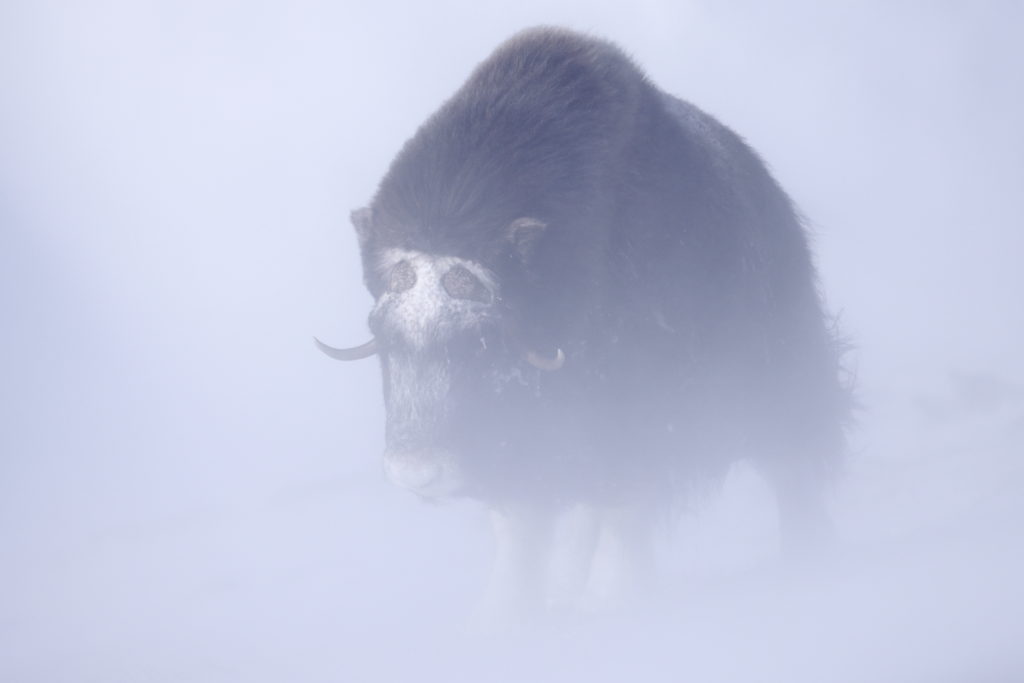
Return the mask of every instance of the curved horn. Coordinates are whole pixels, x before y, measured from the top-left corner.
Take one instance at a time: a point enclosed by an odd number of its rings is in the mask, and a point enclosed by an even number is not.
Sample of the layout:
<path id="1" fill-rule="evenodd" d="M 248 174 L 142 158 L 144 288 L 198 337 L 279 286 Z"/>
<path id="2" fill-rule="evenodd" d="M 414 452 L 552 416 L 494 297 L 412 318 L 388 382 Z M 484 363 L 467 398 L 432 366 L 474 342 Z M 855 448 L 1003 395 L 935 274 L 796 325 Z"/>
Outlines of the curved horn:
<path id="1" fill-rule="evenodd" d="M 554 358 L 545 357 L 532 350 L 526 351 L 525 358 L 529 363 L 540 370 L 549 371 L 555 371 L 559 369 L 564 365 L 565 359 L 565 355 L 559 347 Z"/>
<path id="2" fill-rule="evenodd" d="M 347 361 L 360 360 L 375 355 L 378 351 L 376 339 L 372 338 L 370 341 L 359 346 L 345 349 L 339 349 L 325 344 L 314 336 L 315 345 L 324 353 L 330 357 L 338 360 Z"/>

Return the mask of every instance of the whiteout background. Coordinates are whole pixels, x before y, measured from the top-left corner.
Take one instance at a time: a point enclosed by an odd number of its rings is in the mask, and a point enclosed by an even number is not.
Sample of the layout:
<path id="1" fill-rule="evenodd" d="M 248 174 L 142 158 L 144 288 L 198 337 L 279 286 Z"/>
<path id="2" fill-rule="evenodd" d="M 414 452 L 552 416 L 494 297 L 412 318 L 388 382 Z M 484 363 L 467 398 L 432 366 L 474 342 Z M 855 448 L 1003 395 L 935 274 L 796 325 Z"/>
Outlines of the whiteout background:
<path id="1" fill-rule="evenodd" d="M 0 597 L 0 681 L 137 681 L 554 680 L 1003 681 L 1024 679 L 1024 464 L 1024 362 L 1021 357 L 1024 146 L 1020 3 L 854 2 L 409 3 L 245 2 L 25 2 L 0 4 Z M 348 210 L 366 203 L 398 147 L 493 47 L 520 27 L 556 23 L 610 37 L 626 48 L 660 86 L 703 107 L 740 132 L 760 151 L 810 219 L 825 292 L 858 346 L 854 358 L 864 409 L 847 478 L 834 497 L 841 540 L 834 568 L 801 578 L 783 572 L 776 553 L 774 512 L 767 489 L 747 469 L 737 468 L 719 495 L 681 518 L 664 547 L 664 604 L 653 616 L 562 624 L 512 642 L 467 639 L 460 631 L 486 568 L 489 549 L 483 514 L 472 504 L 425 505 L 383 483 L 379 465 L 383 420 L 376 364 L 334 364 L 313 350 L 312 334 L 342 344 L 363 342 L 369 299 L 362 286 Z"/>

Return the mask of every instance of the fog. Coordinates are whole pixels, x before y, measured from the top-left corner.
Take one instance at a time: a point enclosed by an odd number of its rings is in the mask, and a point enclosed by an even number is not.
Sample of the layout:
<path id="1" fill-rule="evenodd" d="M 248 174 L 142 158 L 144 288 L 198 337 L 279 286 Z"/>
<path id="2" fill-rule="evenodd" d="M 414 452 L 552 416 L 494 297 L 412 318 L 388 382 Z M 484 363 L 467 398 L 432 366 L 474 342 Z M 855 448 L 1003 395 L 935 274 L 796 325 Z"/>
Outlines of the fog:
<path id="1" fill-rule="evenodd" d="M 1022 331 L 1024 176 L 1023 5 L 1013 2 L 632 2 L 408 3 L 242 2 L 34 2 L 0 4 L 0 597 L 0 681 L 309 681 L 392 680 L 1003 681 L 1024 678 L 1024 536 L 1024 369 Z M 742 134 L 760 152 L 809 220 L 825 298 L 856 346 L 850 357 L 861 405 L 849 465 L 831 500 L 839 540 L 829 567 L 795 576 L 781 562 L 771 493 L 747 467 L 736 467 L 720 490 L 663 532 L 659 605 L 643 617 L 580 618 L 502 637 L 469 637 L 463 626 L 485 576 L 491 544 L 483 510 L 468 501 L 429 506 L 385 483 L 380 466 L 384 422 L 377 365 L 332 363 L 314 350 L 313 334 L 343 346 L 365 341 L 368 306 L 347 211 L 366 203 L 399 146 L 499 42 L 520 28 L 540 23 L 562 25 L 611 38 L 629 52 L 659 86 L 702 107 Z"/>

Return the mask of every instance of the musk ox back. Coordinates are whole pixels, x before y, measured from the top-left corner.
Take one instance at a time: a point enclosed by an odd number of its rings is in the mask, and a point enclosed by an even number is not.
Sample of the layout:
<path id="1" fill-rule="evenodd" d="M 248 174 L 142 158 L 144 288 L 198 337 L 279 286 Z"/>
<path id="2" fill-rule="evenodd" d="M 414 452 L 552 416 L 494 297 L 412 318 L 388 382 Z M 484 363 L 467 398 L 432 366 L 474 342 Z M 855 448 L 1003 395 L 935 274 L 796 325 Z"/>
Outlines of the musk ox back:
<path id="1" fill-rule="evenodd" d="M 546 542 L 552 518 L 569 509 L 584 538 L 581 548 L 616 547 L 613 574 L 637 577 L 643 554 L 645 521 L 662 505 L 722 473 L 738 457 L 750 457 L 778 490 L 785 542 L 800 547 L 826 528 L 820 489 L 843 451 L 843 424 L 848 407 L 803 228 L 789 199 L 754 152 L 733 132 L 693 106 L 657 89 L 623 53 L 609 43 L 565 31 L 544 29 L 523 32 L 500 47 L 414 135 L 396 157 L 368 207 L 353 212 L 367 286 L 376 300 L 369 321 L 374 341 L 354 349 L 321 348 L 337 358 L 348 359 L 379 355 L 387 413 L 385 470 L 391 480 L 424 496 L 471 496 L 492 505 L 501 539 L 497 575 L 513 577 L 508 604 L 528 602 L 524 586 L 538 586 L 543 561 L 516 561 Z M 589 549 L 577 562 L 590 568 Z"/>

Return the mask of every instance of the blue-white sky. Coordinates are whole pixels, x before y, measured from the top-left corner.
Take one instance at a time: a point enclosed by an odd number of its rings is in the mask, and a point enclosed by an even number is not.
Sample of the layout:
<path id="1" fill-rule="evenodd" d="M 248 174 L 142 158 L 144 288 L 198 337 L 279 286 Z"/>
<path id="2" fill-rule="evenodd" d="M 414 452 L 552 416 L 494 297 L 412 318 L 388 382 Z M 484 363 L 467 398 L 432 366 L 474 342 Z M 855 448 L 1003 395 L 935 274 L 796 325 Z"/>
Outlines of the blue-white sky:
<path id="1" fill-rule="evenodd" d="M 827 300 L 858 347 L 854 357 L 864 404 L 853 483 L 840 495 L 839 524 L 855 549 L 912 537 L 923 528 L 958 539 L 984 537 L 974 525 L 1011 532 L 1022 509 L 998 507 L 1021 491 L 1022 335 L 1024 168 L 1022 6 L 1015 2 L 631 2 L 404 3 L 250 2 L 14 2 L 0 4 L 0 365 L 0 606 L 0 678 L 23 681 L 136 680 L 279 680 L 290 671 L 325 680 L 394 645 L 374 636 L 395 622 L 455 624 L 487 556 L 478 511 L 465 505 L 425 508 L 380 481 L 378 459 L 383 423 L 376 367 L 331 365 L 312 350 L 312 334 L 342 345 L 363 341 L 369 300 L 362 287 L 348 211 L 366 202 L 398 147 L 496 44 L 519 28 L 544 22 L 590 31 L 622 44 L 661 87 L 701 106 L 741 133 L 760 151 L 810 220 Z M 750 484 L 744 477 L 690 546 L 712 559 L 683 568 L 772 563 L 763 538 L 750 543 L 730 520 L 757 533 L 761 512 L 743 502 Z M 941 586 L 988 585 L 978 601 L 964 593 L 964 624 L 982 604 L 1021 605 L 1021 593 L 999 594 L 985 570 L 1022 564 L 1018 554 L 983 556 Z M 922 627 L 921 659 L 965 633 L 913 614 L 932 597 L 925 591 L 895 619 L 905 628 Z M 1006 607 L 987 621 L 995 654 L 971 645 L 960 662 L 1003 663 L 998 645 L 1020 630 Z M 920 676 L 931 669 L 911 651 L 889 670 Z M 864 571 L 897 595 L 902 584 L 883 565 Z M 892 563 L 918 569 L 932 561 L 910 557 Z M 920 557 L 947 559 L 940 541 Z M 113 642 L 130 643 L 135 654 L 123 658 Z"/>

